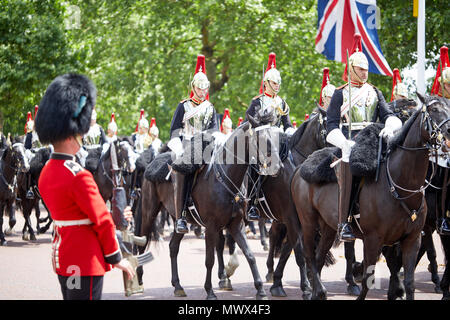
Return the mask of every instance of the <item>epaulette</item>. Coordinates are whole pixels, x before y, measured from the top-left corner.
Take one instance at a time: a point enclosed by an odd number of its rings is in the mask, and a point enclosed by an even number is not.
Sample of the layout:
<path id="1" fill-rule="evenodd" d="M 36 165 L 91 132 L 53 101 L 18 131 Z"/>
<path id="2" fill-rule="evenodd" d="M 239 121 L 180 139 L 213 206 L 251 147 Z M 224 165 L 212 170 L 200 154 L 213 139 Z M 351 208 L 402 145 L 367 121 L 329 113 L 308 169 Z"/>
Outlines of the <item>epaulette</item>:
<path id="1" fill-rule="evenodd" d="M 186 98 L 186 99 L 180 101 L 180 103 L 183 103 L 189 100 L 190 100 L 190 98 Z"/>
<path id="2" fill-rule="evenodd" d="M 84 170 L 82 166 L 76 162 L 72 160 L 67 160 L 65 161 L 64 162 L 64 166 L 75 176 L 80 172 Z"/>
<path id="3" fill-rule="evenodd" d="M 263 94 L 259 94 L 261 95 L 258 95 L 252 98 L 252 100 L 258 99 L 259 98 L 263 96 Z"/>

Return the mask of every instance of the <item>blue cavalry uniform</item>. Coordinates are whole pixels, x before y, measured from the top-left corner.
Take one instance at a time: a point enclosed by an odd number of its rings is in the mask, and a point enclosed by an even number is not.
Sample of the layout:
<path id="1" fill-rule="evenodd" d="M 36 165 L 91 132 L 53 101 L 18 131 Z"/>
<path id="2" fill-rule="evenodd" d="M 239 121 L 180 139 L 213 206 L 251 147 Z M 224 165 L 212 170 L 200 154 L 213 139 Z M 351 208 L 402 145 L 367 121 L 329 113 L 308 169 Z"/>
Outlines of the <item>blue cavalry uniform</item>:
<path id="1" fill-rule="evenodd" d="M 205 57 L 198 54 L 195 74 L 191 83 L 191 94 L 189 99 L 184 100 L 179 103 L 176 109 L 171 123 L 170 132 L 170 140 L 167 145 L 179 158 L 183 153 L 182 140 L 190 139 L 196 134 L 206 130 L 218 130 L 216 119 L 216 111 L 213 105 L 209 100 L 209 96 L 208 92 L 210 83 L 206 75 L 206 70 Z M 186 217 L 186 210 L 193 177 L 185 175 L 179 172 L 175 172 L 174 182 L 177 187 L 174 194 L 175 208 L 177 220 L 175 227 L 176 232 L 181 233 L 188 233 Z"/>
<path id="2" fill-rule="evenodd" d="M 354 241 L 355 237 L 349 222 L 349 214 L 352 192 L 357 186 L 358 181 L 353 181 L 353 177 L 350 171 L 349 160 L 351 149 L 355 143 L 352 139 L 363 129 L 374 122 L 382 122 L 386 125 L 379 134 L 387 139 L 392 136 L 394 131 L 399 129 L 402 125 L 401 120 L 394 116 L 390 110 L 381 92 L 375 87 L 367 82 L 368 72 L 368 61 L 366 56 L 362 53 L 361 38 L 357 33 L 354 39 L 352 54 L 349 58 L 349 64 L 347 67 L 350 74 L 350 81 L 351 101 L 349 101 L 349 83 L 336 89 L 331 99 L 330 104 L 327 110 L 327 142 L 342 149 L 342 159 L 339 172 L 338 181 L 339 186 L 338 235 L 341 241 Z M 349 126 L 351 122 L 351 136 L 349 139 Z M 343 75 L 347 78 L 347 74 Z"/>
<path id="3" fill-rule="evenodd" d="M 260 90 L 260 95 L 253 98 L 249 107 L 246 112 L 246 121 L 250 117 L 248 116 L 255 117 L 259 114 L 269 113 L 273 115 L 273 121 L 269 125 L 280 127 L 288 134 L 292 135 L 295 131 L 290 119 L 289 114 L 290 109 L 285 100 L 278 96 L 281 84 L 281 76 L 279 72 L 276 68 L 276 56 L 274 52 L 269 54 L 268 66 L 264 75 Z M 256 183 L 255 189 L 256 193 L 254 197 L 252 196 L 247 216 L 249 220 L 254 221 L 258 220 L 260 217 L 259 211 L 256 205 L 256 199 L 259 194 L 261 185 L 260 180 L 256 171 L 250 167 L 250 174 L 251 180 L 250 185 Z"/>

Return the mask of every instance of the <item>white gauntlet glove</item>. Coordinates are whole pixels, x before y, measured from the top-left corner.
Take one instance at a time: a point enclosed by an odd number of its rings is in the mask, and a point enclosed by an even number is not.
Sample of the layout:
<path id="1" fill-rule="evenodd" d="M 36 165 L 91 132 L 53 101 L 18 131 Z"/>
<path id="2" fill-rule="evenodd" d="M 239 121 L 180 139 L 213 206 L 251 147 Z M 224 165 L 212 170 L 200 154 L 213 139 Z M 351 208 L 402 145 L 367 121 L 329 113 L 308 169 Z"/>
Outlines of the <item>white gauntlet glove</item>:
<path id="1" fill-rule="evenodd" d="M 177 158 L 180 157 L 183 153 L 183 146 L 180 138 L 178 137 L 174 137 L 169 141 L 167 145 L 175 154 Z"/>
<path id="2" fill-rule="evenodd" d="M 385 126 L 380 132 L 379 136 L 384 138 L 384 139 L 388 140 L 393 137 L 395 131 L 401 128 L 402 127 L 402 123 L 400 119 L 395 116 L 391 116 L 386 119 Z"/>
<path id="3" fill-rule="evenodd" d="M 342 161 L 346 162 L 348 163 L 352 147 L 354 146 L 355 142 L 351 140 L 346 139 L 344 135 L 342 133 L 340 129 L 336 128 L 337 129 L 334 129 L 327 135 L 326 140 L 329 143 L 335 146 L 340 148 L 342 151 Z"/>

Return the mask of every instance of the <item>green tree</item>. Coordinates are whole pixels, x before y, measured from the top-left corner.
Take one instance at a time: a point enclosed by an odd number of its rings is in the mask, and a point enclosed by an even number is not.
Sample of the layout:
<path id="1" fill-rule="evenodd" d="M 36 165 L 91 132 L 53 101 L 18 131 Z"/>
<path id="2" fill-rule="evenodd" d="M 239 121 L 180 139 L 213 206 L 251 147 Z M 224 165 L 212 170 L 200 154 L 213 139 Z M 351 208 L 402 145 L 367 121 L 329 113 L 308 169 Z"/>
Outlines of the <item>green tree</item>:
<path id="1" fill-rule="evenodd" d="M 34 105 L 38 104 L 44 91 L 51 80 L 59 74 L 75 70 L 78 64 L 66 39 L 64 27 L 64 10 L 59 1 L 27 1 L 14 0 L 12 1 L 0 1 L 0 128 L 3 127 L 5 133 L 23 134 L 27 111 L 34 111 Z"/>

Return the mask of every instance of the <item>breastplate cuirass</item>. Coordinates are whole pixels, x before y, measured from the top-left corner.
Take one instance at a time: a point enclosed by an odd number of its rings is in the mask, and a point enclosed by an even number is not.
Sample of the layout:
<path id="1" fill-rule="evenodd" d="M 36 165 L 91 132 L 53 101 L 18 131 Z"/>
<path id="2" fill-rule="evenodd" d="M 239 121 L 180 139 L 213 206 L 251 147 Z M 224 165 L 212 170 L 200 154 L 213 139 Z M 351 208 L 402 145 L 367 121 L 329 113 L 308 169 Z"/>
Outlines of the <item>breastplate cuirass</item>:
<path id="1" fill-rule="evenodd" d="M 351 97 L 352 101 L 351 118 L 352 122 L 370 122 L 376 106 L 378 102 L 378 98 L 374 88 L 370 85 L 367 90 L 364 90 L 362 86 L 361 88 L 355 87 L 351 87 Z M 343 105 L 347 104 L 349 99 L 348 86 L 347 86 L 342 90 L 343 96 Z"/>
<path id="2" fill-rule="evenodd" d="M 274 114 L 274 120 L 272 121 L 272 125 L 276 125 L 278 124 L 283 112 L 285 111 L 283 108 L 283 101 L 279 96 L 275 96 L 274 98 L 269 97 L 265 95 L 262 95 L 260 99 L 261 111 L 273 112 Z"/>
<path id="3" fill-rule="evenodd" d="M 189 99 L 188 101 L 184 102 L 185 116 L 183 120 L 184 124 L 184 135 L 191 136 L 207 129 L 211 120 L 213 114 L 214 106 L 210 103 L 206 107 L 202 108 L 193 116 L 186 120 L 186 115 L 190 113 L 196 111 L 193 109 L 201 107 L 199 106 L 195 107 Z"/>

